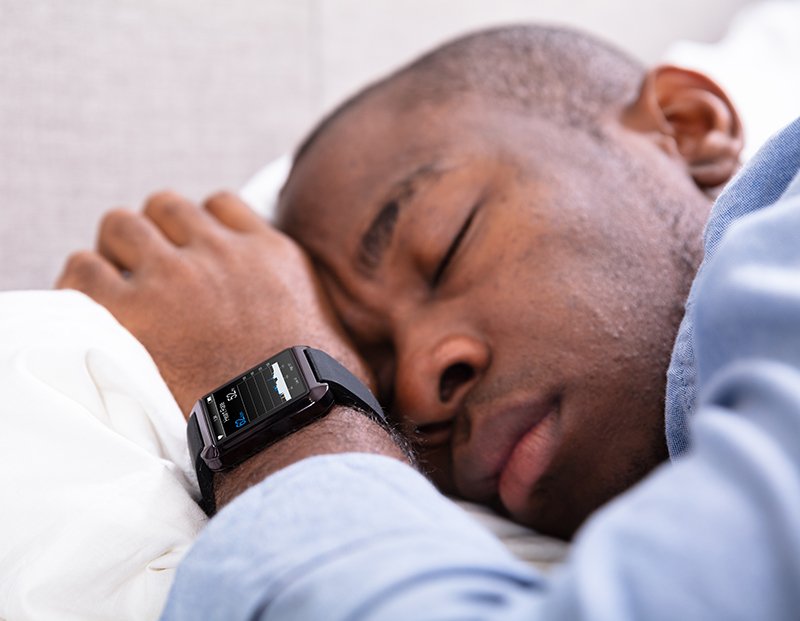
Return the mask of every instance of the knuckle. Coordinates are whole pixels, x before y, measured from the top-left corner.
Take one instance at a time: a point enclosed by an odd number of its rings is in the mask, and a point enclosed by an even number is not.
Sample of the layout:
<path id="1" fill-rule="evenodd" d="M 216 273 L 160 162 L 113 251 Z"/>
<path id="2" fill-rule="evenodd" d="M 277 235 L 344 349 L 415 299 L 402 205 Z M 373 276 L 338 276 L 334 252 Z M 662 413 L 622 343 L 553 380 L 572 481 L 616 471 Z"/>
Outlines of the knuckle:
<path id="1" fill-rule="evenodd" d="M 209 195 L 207 199 L 207 203 L 213 203 L 217 202 L 230 200 L 231 196 L 230 192 L 224 190 L 220 190 L 214 192 Z"/>
<path id="2" fill-rule="evenodd" d="M 205 204 L 207 208 L 217 208 L 229 205 L 232 203 L 239 204 L 241 200 L 234 194 L 225 190 L 221 190 L 211 194 L 206 200 Z"/>
<path id="3" fill-rule="evenodd" d="M 102 265 L 100 257 L 92 251 L 85 250 L 74 253 L 68 257 L 60 283 L 71 288 L 82 289 L 87 288 L 98 280 L 102 272 Z"/>
<path id="4" fill-rule="evenodd" d="M 229 260 L 237 255 L 237 250 L 233 246 L 229 237 L 223 232 L 211 230 L 206 232 L 202 237 L 203 246 L 210 252 L 212 256 L 216 256 L 223 260 Z"/>
<path id="5" fill-rule="evenodd" d="M 191 203 L 184 197 L 172 191 L 161 191 L 150 196 L 145 203 L 144 212 L 147 216 L 155 220 L 162 219 L 173 219 L 185 213 L 191 207 Z"/>
<path id="6" fill-rule="evenodd" d="M 134 228 L 132 225 L 136 218 L 135 214 L 124 208 L 118 208 L 110 211 L 105 214 L 100 224 L 99 235 L 100 239 L 129 237 Z"/>

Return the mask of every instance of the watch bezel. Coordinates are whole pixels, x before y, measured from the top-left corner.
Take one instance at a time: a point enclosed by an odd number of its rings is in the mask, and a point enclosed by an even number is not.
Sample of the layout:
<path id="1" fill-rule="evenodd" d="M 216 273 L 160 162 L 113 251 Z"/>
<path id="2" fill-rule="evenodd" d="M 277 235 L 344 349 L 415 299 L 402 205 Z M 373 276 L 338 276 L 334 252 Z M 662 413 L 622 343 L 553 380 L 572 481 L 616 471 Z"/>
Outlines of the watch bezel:
<path id="1" fill-rule="evenodd" d="M 206 398 L 217 390 L 210 392 L 197 401 L 192 411 L 197 420 L 204 447 L 199 455 L 212 471 L 218 472 L 234 467 L 265 447 L 277 441 L 327 413 L 334 406 L 334 397 L 328 384 L 318 380 L 304 352 L 307 347 L 298 346 L 287 349 L 292 353 L 309 391 L 303 396 L 287 402 L 269 416 L 254 421 L 246 429 L 217 443 L 206 404 Z"/>

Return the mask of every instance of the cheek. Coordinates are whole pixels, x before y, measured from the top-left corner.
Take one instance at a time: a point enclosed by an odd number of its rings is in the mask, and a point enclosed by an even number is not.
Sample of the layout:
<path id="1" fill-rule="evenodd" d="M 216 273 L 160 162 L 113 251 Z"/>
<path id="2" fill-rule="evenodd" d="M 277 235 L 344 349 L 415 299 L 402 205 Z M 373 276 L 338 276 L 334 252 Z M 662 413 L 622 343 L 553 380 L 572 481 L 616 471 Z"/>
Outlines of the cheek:
<path id="1" fill-rule="evenodd" d="M 532 377 L 581 390 L 582 384 L 595 390 L 604 385 L 627 385 L 631 374 L 647 382 L 639 386 L 652 386 L 652 378 L 662 373 L 665 347 L 668 355 L 669 339 L 663 337 L 663 326 L 649 318 L 652 314 L 661 315 L 654 306 L 662 305 L 657 296 L 643 294 L 643 289 L 630 287 L 612 271 L 597 264 L 546 260 L 531 253 L 524 258 L 530 263 L 515 261 L 503 275 L 475 290 L 472 302 L 479 311 L 483 329 L 489 335 L 497 374 L 502 373 L 501 365 L 527 368 Z"/>
<path id="2" fill-rule="evenodd" d="M 531 349 L 543 356 L 544 351 L 564 350 L 569 343 L 586 341 L 605 331 L 605 327 L 591 295 L 584 283 L 566 275 L 556 267 L 543 261 L 536 261 L 537 265 L 524 265 L 527 256 L 521 261 L 505 263 L 508 267 L 501 275 L 477 290 L 474 294 L 475 304 L 484 310 L 482 317 L 488 330 L 500 342 L 515 346 L 522 350 Z"/>

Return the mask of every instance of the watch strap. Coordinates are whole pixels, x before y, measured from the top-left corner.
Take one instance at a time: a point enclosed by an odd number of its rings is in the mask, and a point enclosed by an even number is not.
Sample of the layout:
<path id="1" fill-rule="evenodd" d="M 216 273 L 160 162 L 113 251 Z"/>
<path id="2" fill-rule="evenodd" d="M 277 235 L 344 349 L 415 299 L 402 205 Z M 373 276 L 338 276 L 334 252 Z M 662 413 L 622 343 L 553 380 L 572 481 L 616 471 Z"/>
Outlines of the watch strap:
<path id="1" fill-rule="evenodd" d="M 383 410 L 375 397 L 363 383 L 354 374 L 332 357 L 323 351 L 311 348 L 305 348 L 305 354 L 317 379 L 329 385 L 337 403 L 359 409 L 381 424 L 386 425 L 387 423 Z"/>
<path id="2" fill-rule="evenodd" d="M 213 483 L 213 473 L 201 456 L 204 444 L 196 416 L 193 412 L 188 421 L 187 433 L 187 437 L 190 454 L 194 465 L 201 494 L 200 506 L 207 515 L 213 516 L 216 511 L 216 502 Z"/>

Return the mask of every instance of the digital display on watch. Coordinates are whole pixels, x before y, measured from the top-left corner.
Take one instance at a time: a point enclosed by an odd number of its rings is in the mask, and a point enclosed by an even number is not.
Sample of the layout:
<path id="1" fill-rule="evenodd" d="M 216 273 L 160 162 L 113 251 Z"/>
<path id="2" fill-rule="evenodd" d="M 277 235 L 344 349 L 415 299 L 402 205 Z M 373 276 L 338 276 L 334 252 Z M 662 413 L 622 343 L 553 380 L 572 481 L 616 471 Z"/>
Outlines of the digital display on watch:
<path id="1" fill-rule="evenodd" d="M 286 350 L 264 362 L 205 397 L 206 407 L 217 442 L 221 441 L 245 428 L 258 419 L 269 416 L 290 400 L 304 396 L 308 390 L 304 379 L 291 350 Z"/>

